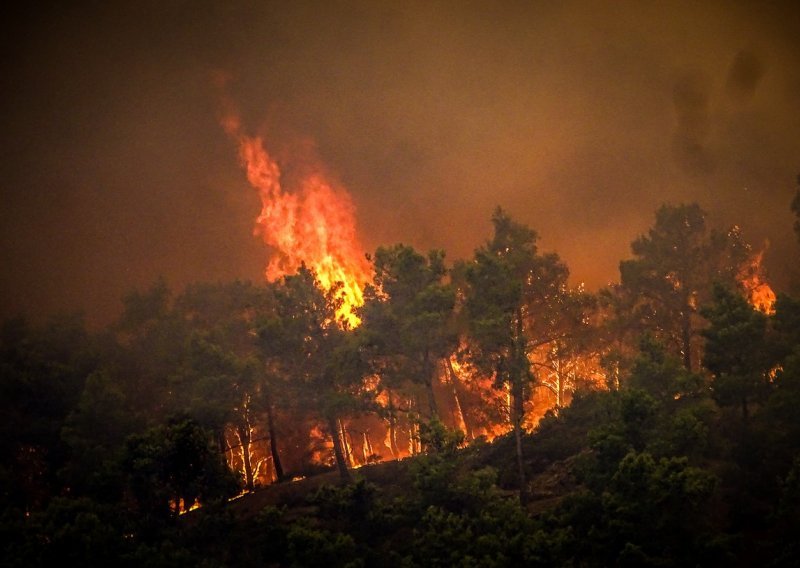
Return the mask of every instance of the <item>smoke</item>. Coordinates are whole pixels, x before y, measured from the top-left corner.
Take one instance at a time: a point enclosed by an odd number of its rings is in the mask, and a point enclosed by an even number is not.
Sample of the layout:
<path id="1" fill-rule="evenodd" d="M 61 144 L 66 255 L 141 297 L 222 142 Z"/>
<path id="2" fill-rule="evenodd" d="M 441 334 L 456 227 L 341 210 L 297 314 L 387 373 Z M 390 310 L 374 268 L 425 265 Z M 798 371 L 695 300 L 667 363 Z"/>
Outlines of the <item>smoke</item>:
<path id="1" fill-rule="evenodd" d="M 237 79 L 226 82 L 248 131 L 270 133 L 266 144 L 282 167 L 282 185 L 295 188 L 308 175 L 295 154 L 315 153 L 332 185 L 350 191 L 364 253 L 394 242 L 445 249 L 450 260 L 467 256 L 490 235 L 490 213 L 497 204 L 540 233 L 542 249 L 557 251 L 569 265 L 573 279 L 594 287 L 616 279 L 618 262 L 629 254 L 629 243 L 652 223 L 653 212 L 662 202 L 698 201 L 721 224 L 740 223 L 749 241 L 774 243 L 763 260 L 774 277 L 797 255 L 789 206 L 800 165 L 800 46 L 800 9 L 786 5 L 757 6 L 744 2 L 605 3 L 574 1 L 556 3 L 405 2 L 201 2 L 144 2 L 125 7 L 87 2 L 31 8 L 25 17 L 5 17 L 3 65 L 0 237 L 2 315 L 80 308 L 98 322 L 112 318 L 129 286 L 145 287 L 162 273 L 174 288 L 196 280 L 260 279 L 268 261 L 263 240 L 253 236 L 253 223 L 262 205 L 239 168 L 237 151 L 218 124 L 218 93 L 209 86 L 209 70 L 226 69 Z"/>
<path id="2" fill-rule="evenodd" d="M 763 62 L 754 52 L 747 50 L 741 50 L 736 55 L 729 70 L 726 85 L 726 91 L 731 100 L 739 104 L 743 104 L 751 100 L 765 72 L 765 68 Z"/>
<path id="3" fill-rule="evenodd" d="M 711 152 L 707 145 L 708 140 L 710 116 L 708 86 L 708 82 L 700 73 L 687 73 L 678 79 L 673 90 L 673 100 L 676 116 L 677 125 L 673 140 L 674 153 L 678 162 L 691 174 L 711 174 L 714 169 L 714 160 Z"/>

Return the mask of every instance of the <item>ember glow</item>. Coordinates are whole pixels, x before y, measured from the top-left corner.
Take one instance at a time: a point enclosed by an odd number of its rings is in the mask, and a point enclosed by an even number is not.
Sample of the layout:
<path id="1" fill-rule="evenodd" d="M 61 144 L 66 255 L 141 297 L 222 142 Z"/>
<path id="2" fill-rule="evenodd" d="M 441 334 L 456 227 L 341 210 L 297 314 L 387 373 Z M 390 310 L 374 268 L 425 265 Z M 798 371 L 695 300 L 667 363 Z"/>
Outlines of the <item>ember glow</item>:
<path id="1" fill-rule="evenodd" d="M 355 209 L 350 196 L 344 188 L 336 186 L 317 168 L 301 178 L 295 187 L 284 187 L 280 165 L 266 151 L 262 137 L 243 135 L 239 117 L 229 112 L 221 120 L 222 127 L 239 144 L 239 155 L 249 182 L 261 199 L 262 209 L 256 221 L 255 231 L 271 249 L 272 256 L 265 270 L 265 277 L 271 281 L 295 272 L 303 263 L 314 271 L 322 287 L 327 291 L 338 285 L 343 304 L 337 313 L 352 328 L 360 322 L 352 310 L 363 304 L 363 287 L 371 278 L 371 271 L 356 234 Z"/>

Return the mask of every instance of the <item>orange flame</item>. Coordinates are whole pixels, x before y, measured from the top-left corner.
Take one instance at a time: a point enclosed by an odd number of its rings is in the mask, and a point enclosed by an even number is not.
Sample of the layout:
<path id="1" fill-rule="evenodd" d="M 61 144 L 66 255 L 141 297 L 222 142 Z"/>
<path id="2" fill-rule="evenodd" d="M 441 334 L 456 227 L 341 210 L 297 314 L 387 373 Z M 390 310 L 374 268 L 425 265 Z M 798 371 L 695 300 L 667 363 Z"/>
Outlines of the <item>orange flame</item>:
<path id="1" fill-rule="evenodd" d="M 740 281 L 749 302 L 755 309 L 769 315 L 774 313 L 774 305 L 776 301 L 776 295 L 769 284 L 766 281 L 763 274 L 762 260 L 764 252 L 763 250 L 755 255 L 749 263 L 744 266 L 740 273 Z"/>
<path id="2" fill-rule="evenodd" d="M 239 154 L 249 182 L 258 193 L 262 204 L 261 212 L 257 219 L 254 233 L 261 236 L 273 253 L 265 271 L 266 278 L 271 281 L 295 272 L 303 262 L 314 271 L 322 287 L 328 291 L 338 283 L 343 304 L 336 314 L 353 328 L 361 322 L 352 311 L 363 303 L 363 287 L 371 278 L 371 270 L 358 240 L 355 229 L 355 208 L 349 195 L 344 188 L 334 186 L 319 170 L 305 176 L 289 191 L 283 186 L 280 166 L 266 151 L 261 137 L 253 137 L 242 134 L 241 121 L 235 113 L 228 111 L 221 121 L 223 128 L 239 144 Z"/>

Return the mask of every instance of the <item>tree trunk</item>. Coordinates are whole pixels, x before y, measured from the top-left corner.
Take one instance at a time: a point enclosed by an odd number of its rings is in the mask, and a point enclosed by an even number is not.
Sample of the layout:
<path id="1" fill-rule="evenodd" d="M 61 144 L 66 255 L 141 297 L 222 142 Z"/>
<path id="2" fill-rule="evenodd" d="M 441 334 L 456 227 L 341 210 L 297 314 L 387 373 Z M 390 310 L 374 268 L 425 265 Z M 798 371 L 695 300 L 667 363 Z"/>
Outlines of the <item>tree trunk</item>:
<path id="1" fill-rule="evenodd" d="M 419 422 L 412 422 L 409 427 L 410 437 L 410 452 L 411 456 L 420 454 L 422 451 Z"/>
<path id="2" fill-rule="evenodd" d="M 397 445 L 397 420 L 391 390 L 387 390 L 388 398 L 389 424 L 389 438 L 390 450 L 395 459 L 399 459 L 399 449 Z"/>
<path id="3" fill-rule="evenodd" d="M 273 410 L 270 397 L 266 396 L 266 408 L 268 432 L 269 437 L 270 451 L 277 481 L 281 482 L 285 480 L 285 476 L 280 457 L 277 444 L 275 421 L 274 422 Z"/>
<path id="4" fill-rule="evenodd" d="M 456 415 L 456 423 L 461 427 L 463 427 L 464 434 L 469 441 L 475 438 L 468 424 L 460 402 L 457 387 L 457 376 L 453 368 L 452 363 L 448 356 L 445 360 L 446 367 L 450 378 L 454 402 L 454 408 Z"/>
<path id="5" fill-rule="evenodd" d="M 523 451 L 522 444 L 522 421 L 524 414 L 524 403 L 523 388 L 521 384 L 515 383 L 512 387 L 512 417 L 514 432 L 516 453 L 518 469 L 518 476 L 520 491 L 520 500 L 523 505 L 527 503 L 528 497 L 528 491 L 525 472 Z"/>
<path id="6" fill-rule="evenodd" d="M 409 414 L 411 418 L 408 422 L 409 448 L 409 455 L 413 456 L 418 454 L 421 452 L 419 432 L 419 421 L 420 415 L 418 411 L 419 405 L 417 394 L 416 394 L 408 399 Z"/>
<path id="7" fill-rule="evenodd" d="M 348 440 L 349 434 L 345 426 L 345 424 L 342 420 L 338 420 L 339 426 L 340 426 L 341 436 L 346 462 L 350 468 L 351 467 L 355 466 L 355 462 L 352 449 L 352 445 Z"/>
<path id="8" fill-rule="evenodd" d="M 364 464 L 374 463 L 376 454 L 370 437 L 369 430 L 363 431 Z"/>
<path id="9" fill-rule="evenodd" d="M 228 444 L 225 435 L 225 427 L 223 426 L 217 430 L 216 434 L 216 438 L 218 447 L 221 454 L 226 457 L 226 461 L 228 461 L 226 456 L 228 449 Z"/>
<path id="10" fill-rule="evenodd" d="M 245 489 L 248 491 L 253 491 L 254 487 L 253 471 L 252 466 L 250 452 L 250 443 L 251 437 L 249 424 L 248 423 L 237 425 L 237 434 L 241 447 L 243 464 L 245 476 Z"/>
<path id="11" fill-rule="evenodd" d="M 439 419 L 438 408 L 433 387 L 435 367 L 431 365 L 429 355 L 426 349 L 424 357 L 423 366 L 425 377 L 425 383 L 431 420 Z"/>
<path id="12" fill-rule="evenodd" d="M 352 477 L 348 468 L 342 446 L 339 430 L 337 426 L 338 421 L 335 417 L 331 416 L 327 418 L 327 424 L 329 432 L 332 438 L 334 453 L 337 466 L 342 481 L 348 483 L 352 481 Z"/>
<path id="13" fill-rule="evenodd" d="M 688 305 L 684 308 L 686 311 L 682 318 L 682 336 L 683 358 L 683 363 L 686 370 L 691 372 L 693 362 L 691 350 L 691 340 L 692 336 L 691 321 L 691 312 Z"/>

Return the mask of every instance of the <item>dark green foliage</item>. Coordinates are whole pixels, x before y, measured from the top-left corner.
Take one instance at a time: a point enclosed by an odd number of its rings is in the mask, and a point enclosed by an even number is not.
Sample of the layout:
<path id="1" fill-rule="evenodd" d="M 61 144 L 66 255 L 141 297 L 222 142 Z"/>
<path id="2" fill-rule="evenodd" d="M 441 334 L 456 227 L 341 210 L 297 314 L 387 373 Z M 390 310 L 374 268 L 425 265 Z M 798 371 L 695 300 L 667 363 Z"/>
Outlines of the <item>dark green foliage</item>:
<path id="1" fill-rule="evenodd" d="M 630 387 L 643 390 L 661 402 L 665 402 L 680 397 L 690 396 L 698 392 L 702 385 L 702 379 L 697 375 L 690 372 L 683 367 L 679 359 L 667 353 L 662 343 L 658 342 L 651 334 L 645 334 L 639 344 L 639 353 L 634 361 L 629 378 L 625 381 Z"/>
<path id="2" fill-rule="evenodd" d="M 259 346 L 263 357 L 267 360 L 271 372 L 283 382 L 283 387 L 295 402 L 322 423 L 333 442 L 336 464 L 343 479 L 350 479 L 339 432 L 338 420 L 344 416 L 370 408 L 374 393 L 365 388 L 363 380 L 369 369 L 362 355 L 362 345 L 353 332 L 337 319 L 336 313 L 342 302 L 336 287 L 326 292 L 320 286 L 313 272 L 302 266 L 295 275 L 286 276 L 275 288 L 275 310 L 261 321 L 258 333 Z"/>
<path id="3" fill-rule="evenodd" d="M 346 534 L 311 527 L 301 523 L 295 523 L 287 534 L 288 546 L 287 556 L 289 566 L 296 567 L 319 566 L 328 566 L 346 568 L 357 568 L 363 566 L 363 561 L 356 555 L 356 546 L 352 537 Z"/>
<path id="4" fill-rule="evenodd" d="M 356 523 L 366 520 L 369 513 L 375 504 L 377 487 L 361 479 L 353 483 L 340 487 L 325 485 L 308 497 L 309 503 L 316 505 L 319 509 L 319 513 L 322 518 L 333 519 L 350 523 Z"/>
<path id="5" fill-rule="evenodd" d="M 163 426 L 154 427 L 141 434 L 136 434 L 127 440 L 123 464 L 124 469 L 127 473 L 127 486 L 141 513 L 162 517 L 180 512 L 179 503 L 183 503 L 186 509 L 196 502 L 207 503 L 233 496 L 239 490 L 239 480 L 225 465 L 219 453 L 211 446 L 210 434 L 190 419 L 178 418 Z"/>
<path id="6" fill-rule="evenodd" d="M 621 289 L 620 316 L 627 321 L 624 325 L 651 332 L 667 345 L 672 355 L 680 356 L 686 370 L 698 371 L 699 349 L 697 334 L 702 325 L 698 310 L 710 300 L 712 284 L 717 281 L 734 287 L 741 268 L 752 254 L 749 246 L 743 242 L 740 231 L 735 227 L 726 233 L 707 228 L 706 213 L 696 203 L 676 205 L 662 205 L 657 212 L 654 226 L 644 235 L 635 240 L 631 246 L 635 258 L 620 263 Z"/>
<path id="7" fill-rule="evenodd" d="M 496 485 L 496 471 L 490 467 L 468 472 L 459 472 L 457 456 L 443 457 L 440 453 L 420 459 L 415 466 L 414 486 L 416 493 L 412 510 L 420 522 L 413 524 L 414 539 L 409 559 L 414 566 L 497 566 L 516 565 L 523 561 L 526 537 L 534 525 L 514 498 L 501 492 Z"/>
<path id="8" fill-rule="evenodd" d="M 113 565 L 134 549 L 124 538 L 125 527 L 118 510 L 114 506 L 98 504 L 88 499 L 74 499 L 56 498 L 50 502 L 47 508 L 32 515 L 23 522 L 17 522 L 13 533 L 8 532 L 11 526 L 4 524 L 6 535 L 2 561 L 5 566 L 38 565 L 42 566 L 65 565 L 94 566 L 99 567 Z"/>
<path id="9" fill-rule="evenodd" d="M 71 412 L 80 399 L 87 376 L 97 368 L 98 364 L 94 346 L 79 317 L 62 317 L 53 319 L 43 328 L 33 328 L 21 319 L 7 321 L 0 332 L 0 462 L 6 469 L 6 481 L 11 485 L 3 488 L 2 505 L 23 508 L 37 508 L 46 505 L 49 498 L 57 494 L 59 490 L 57 474 L 68 458 L 69 450 L 61 437 L 61 432 Z"/>
<path id="10" fill-rule="evenodd" d="M 556 254 L 539 254 L 537 244 L 538 234 L 525 225 L 516 222 L 498 206 L 492 217 L 494 232 L 492 239 L 475 251 L 473 261 L 462 268 L 466 285 L 464 307 L 471 362 L 486 375 L 493 377 L 496 388 L 507 388 L 511 396 L 509 417 L 514 433 L 518 467 L 517 476 L 520 498 L 524 501 L 528 494 L 522 440 L 522 423 L 525 412 L 524 404 L 535 376 L 529 357 L 536 347 L 553 341 L 548 316 L 553 314 L 549 309 L 562 294 L 568 271 Z"/>
<path id="11" fill-rule="evenodd" d="M 392 247 L 377 248 L 373 261 L 375 274 L 374 283 L 365 290 L 365 305 L 358 311 L 363 321 L 359 332 L 386 380 L 385 388 L 402 388 L 404 380 L 424 386 L 428 400 L 428 415 L 433 418 L 438 414 L 433 388 L 438 364 L 442 358 L 450 356 L 457 346 L 458 338 L 453 325 L 453 313 L 455 302 L 455 291 L 452 285 L 445 283 L 444 252 L 431 250 L 426 257 L 405 245 L 399 244 Z"/>
<path id="12" fill-rule="evenodd" d="M 800 343 L 800 300 L 791 297 L 784 294 L 779 294 L 776 301 L 775 308 L 776 312 L 773 319 L 773 328 L 775 347 L 775 356 L 780 359 L 787 357 Z"/>
<path id="13" fill-rule="evenodd" d="M 767 341 L 767 320 L 765 315 L 755 310 L 740 296 L 717 284 L 714 289 L 714 303 L 703 311 L 711 326 L 702 333 L 707 338 L 705 361 L 706 366 L 714 375 L 712 388 L 715 400 L 722 406 L 736 406 L 742 409 L 742 420 L 747 420 L 751 404 L 762 402 L 769 394 L 770 384 L 768 372 L 774 363 Z"/>
<path id="14" fill-rule="evenodd" d="M 775 546 L 774 560 L 770 566 L 797 566 L 800 561 L 800 543 L 797 539 L 797 529 L 800 525 L 800 454 L 794 460 L 792 467 L 780 485 L 781 491 L 774 518 L 777 528 L 777 536 Z"/>
<path id="15" fill-rule="evenodd" d="M 464 433 L 459 430 L 449 430 L 437 417 L 427 422 L 420 422 L 420 436 L 421 442 L 428 452 L 433 453 L 439 453 L 451 455 L 460 447 L 464 444 Z"/>

